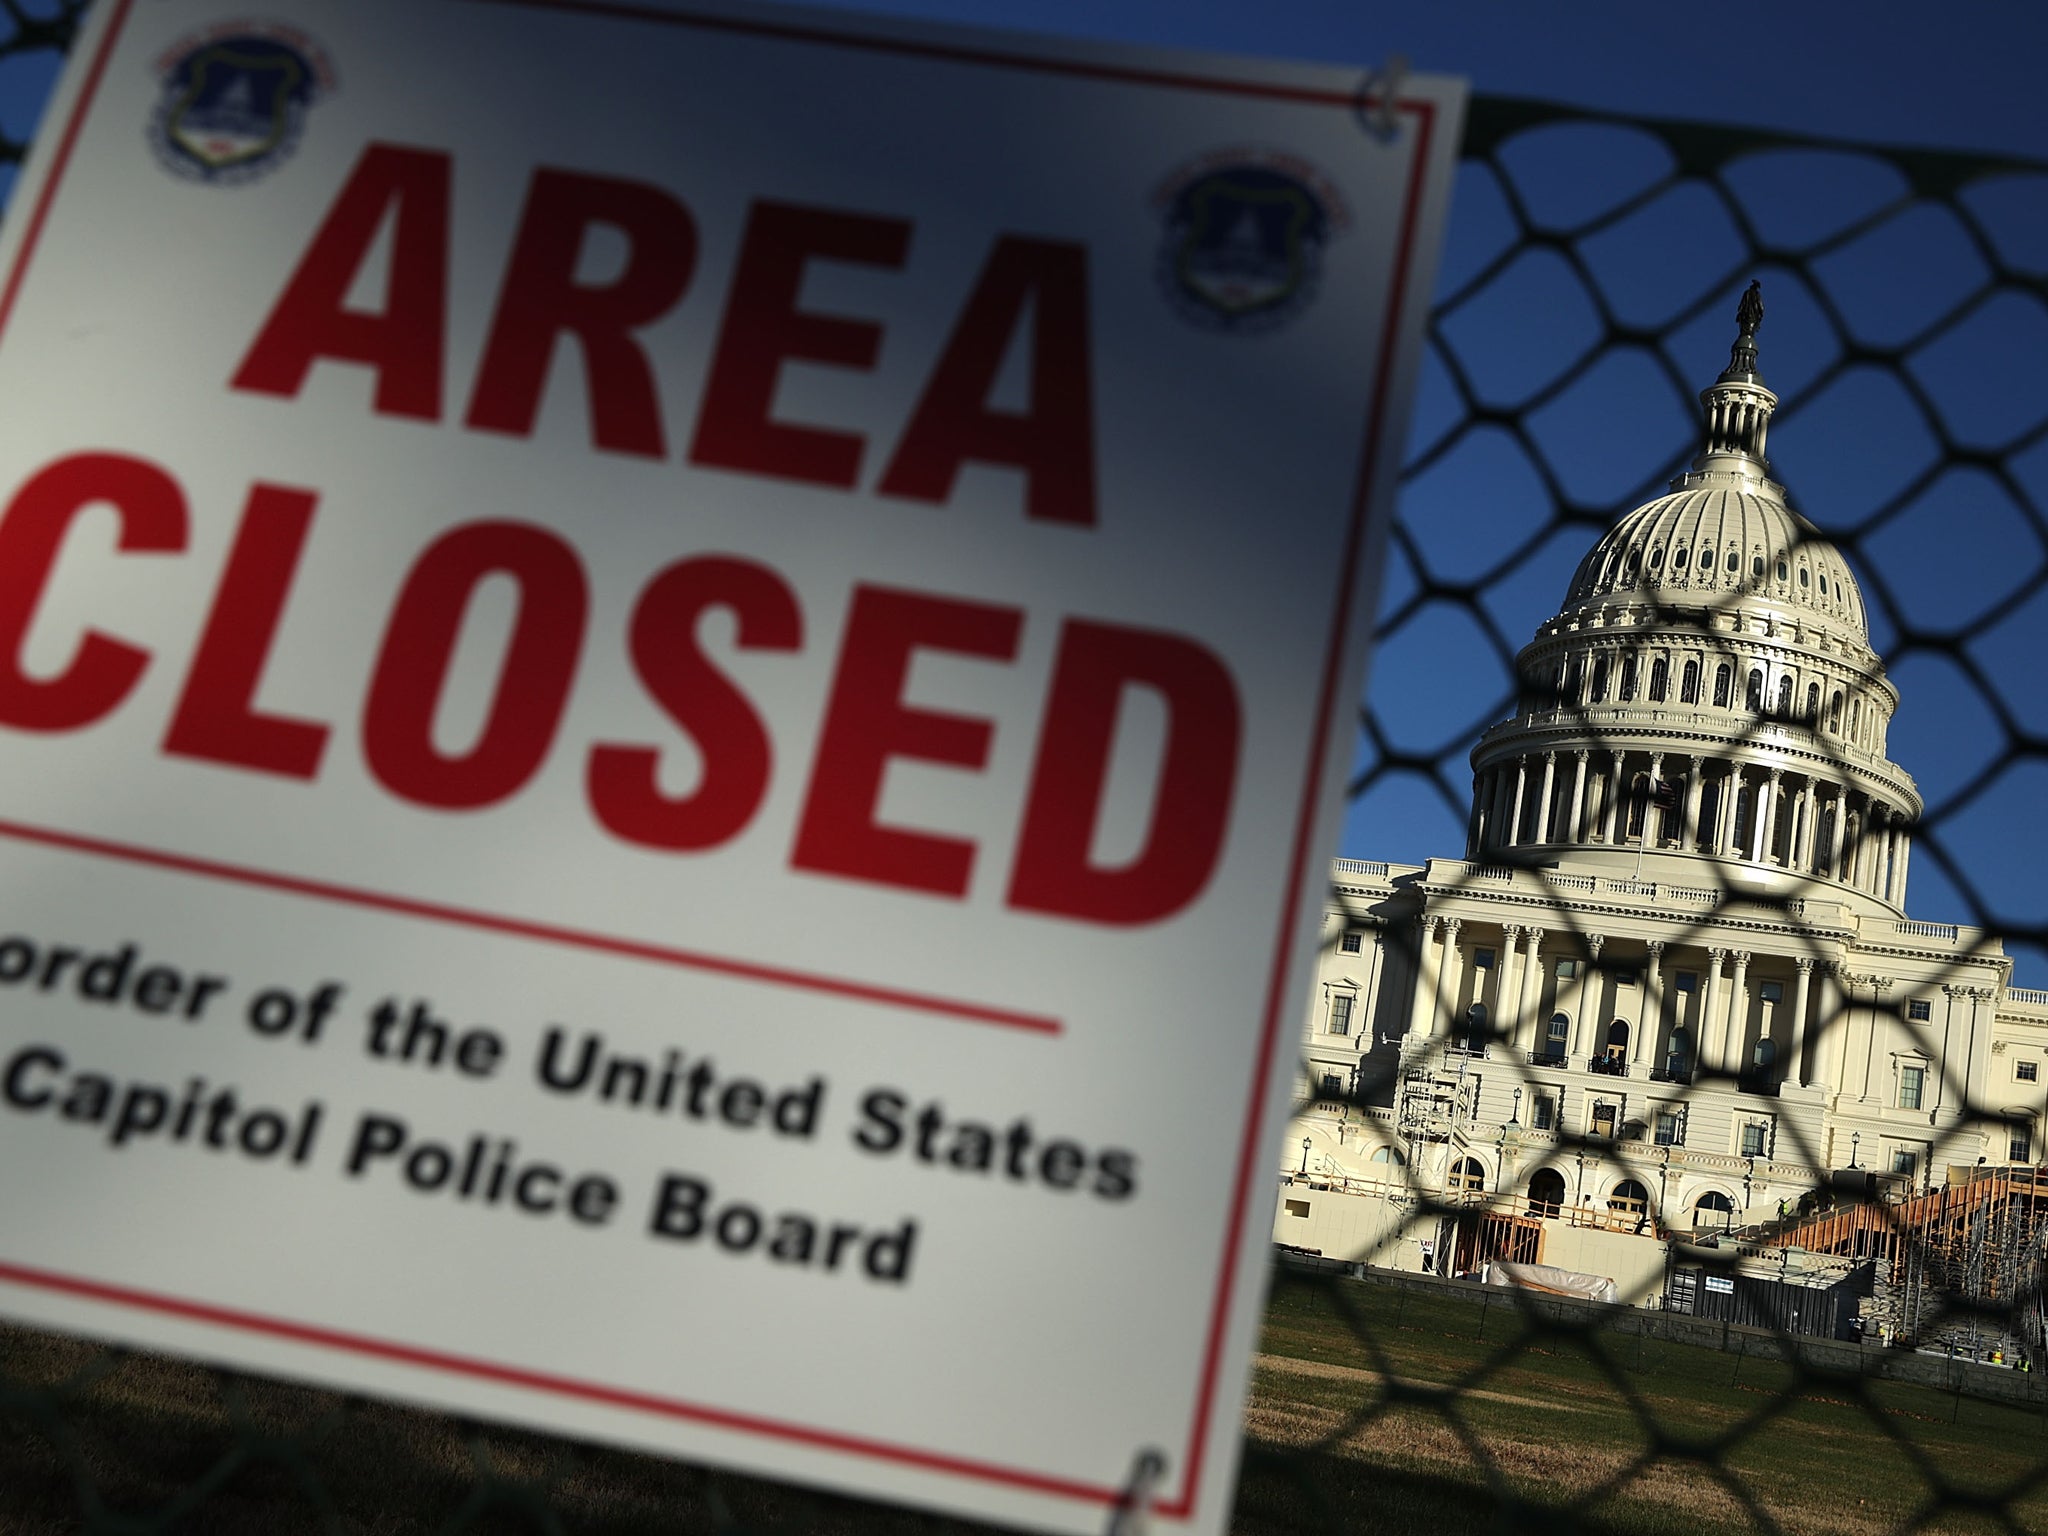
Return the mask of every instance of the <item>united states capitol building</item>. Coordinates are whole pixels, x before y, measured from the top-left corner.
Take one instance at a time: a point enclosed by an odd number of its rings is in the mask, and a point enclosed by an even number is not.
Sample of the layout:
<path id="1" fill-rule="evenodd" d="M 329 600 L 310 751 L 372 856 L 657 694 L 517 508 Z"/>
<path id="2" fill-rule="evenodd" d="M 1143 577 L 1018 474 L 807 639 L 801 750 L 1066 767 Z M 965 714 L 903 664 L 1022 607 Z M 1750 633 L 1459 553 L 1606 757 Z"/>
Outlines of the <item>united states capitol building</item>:
<path id="1" fill-rule="evenodd" d="M 1461 1275 L 1503 1258 L 1610 1278 L 1623 1299 L 1659 1302 L 1674 1241 L 1830 1220 L 1840 1195 L 1861 1197 L 1909 1225 L 2000 1173 L 2036 1192 L 2048 1067 L 2048 994 L 2011 987 L 2012 962 L 1990 933 L 1908 916 L 1912 831 L 1923 805 L 1910 772 L 1887 757 L 1887 730 L 1901 699 L 1873 648 L 1856 576 L 1769 476 L 1765 437 L 1777 401 L 1757 370 L 1761 304 L 1751 288 L 1728 367 L 1704 394 L 1704 447 L 1668 493 L 1624 516 L 1578 566 L 1558 612 L 1520 653 L 1521 702 L 1472 749 L 1473 794 L 1464 855 L 1416 865 L 1336 862 L 1317 983 L 1305 1011 L 1303 1112 L 1286 1147 L 1276 1241 L 1385 1267 Z"/>

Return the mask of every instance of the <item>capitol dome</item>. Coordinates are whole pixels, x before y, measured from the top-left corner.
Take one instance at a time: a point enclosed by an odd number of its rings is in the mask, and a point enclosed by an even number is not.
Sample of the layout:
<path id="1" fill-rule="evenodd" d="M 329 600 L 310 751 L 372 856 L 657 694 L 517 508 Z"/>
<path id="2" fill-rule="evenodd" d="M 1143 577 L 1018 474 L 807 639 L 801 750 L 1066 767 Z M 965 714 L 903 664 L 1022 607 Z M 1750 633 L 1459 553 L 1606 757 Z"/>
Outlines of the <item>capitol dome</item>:
<path id="1" fill-rule="evenodd" d="M 1572 581 L 1565 610 L 1610 602 L 1615 593 L 1676 608 L 1702 605 L 1775 607 L 1791 617 L 1810 614 L 1817 623 L 1837 625 L 1867 644 L 1867 629 L 1860 592 L 1845 559 L 1808 521 L 1788 506 L 1776 486 L 1764 490 L 1741 471 L 1696 471 L 1679 479 L 1678 488 L 1625 516 L 1581 563 Z"/>
<path id="2" fill-rule="evenodd" d="M 1756 336 L 1764 310 L 1755 283 L 1738 311 L 1739 333 L 1727 368 L 1703 394 L 1703 448 L 1665 494 L 1624 516 L 1579 564 L 1560 609 L 1517 658 L 1522 693 L 1516 715 L 1487 731 L 1473 753 L 1475 780 L 1467 857 L 1543 864 L 1547 849 L 1579 858 L 1660 862 L 1665 878 L 1696 877 L 1701 883 L 1775 894 L 1822 881 L 1894 912 L 1903 912 L 1910 825 L 1923 807 L 1911 777 L 1885 757 L 1886 734 L 1899 699 L 1870 643 L 1863 597 L 1844 556 L 1795 510 L 1770 474 L 1764 441 L 1777 400 L 1758 372 Z"/>

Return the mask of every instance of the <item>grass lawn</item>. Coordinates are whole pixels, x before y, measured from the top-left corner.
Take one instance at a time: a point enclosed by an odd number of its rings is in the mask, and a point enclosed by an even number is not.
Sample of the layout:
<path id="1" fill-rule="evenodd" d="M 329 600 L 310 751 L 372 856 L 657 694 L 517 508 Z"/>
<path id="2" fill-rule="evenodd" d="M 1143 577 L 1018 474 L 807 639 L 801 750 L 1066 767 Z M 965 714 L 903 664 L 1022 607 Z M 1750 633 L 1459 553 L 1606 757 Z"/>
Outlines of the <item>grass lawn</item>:
<path id="1" fill-rule="evenodd" d="M 1912 1386 L 1804 1377 L 1777 1363 L 1627 1336 L 1563 1334 L 1526 1321 L 1509 1303 L 1420 1295 L 1359 1282 L 1304 1282 L 1277 1280 L 1248 1411 L 1248 1458 L 1234 1528 L 1248 1536 L 1327 1531 L 1454 1536 L 1479 1531 L 1712 1536 L 1725 1532 L 2048 1531 L 2048 1417 Z M 0 1536 L 69 1532 L 214 1536 L 388 1536 L 421 1531 L 629 1533 L 750 1529 L 810 1533 L 967 1532 L 974 1527 L 632 1455 L 0 1328 Z"/>
<path id="2" fill-rule="evenodd" d="M 1709 1536 L 1722 1532 L 1875 1533 L 1908 1529 L 1953 1532 L 2048 1531 L 2048 1420 L 2039 1409 L 2019 1409 L 1919 1387 L 1803 1373 L 1781 1363 L 1633 1336 L 1559 1331 L 1500 1300 L 1490 1306 L 1353 1282 L 1299 1282 L 1283 1275 L 1274 1284 L 1248 1418 L 1251 1451 L 1239 1503 L 1240 1530 L 1271 1533 L 1334 1525 L 1394 1534 L 1464 1530 L 1617 1532 Z"/>

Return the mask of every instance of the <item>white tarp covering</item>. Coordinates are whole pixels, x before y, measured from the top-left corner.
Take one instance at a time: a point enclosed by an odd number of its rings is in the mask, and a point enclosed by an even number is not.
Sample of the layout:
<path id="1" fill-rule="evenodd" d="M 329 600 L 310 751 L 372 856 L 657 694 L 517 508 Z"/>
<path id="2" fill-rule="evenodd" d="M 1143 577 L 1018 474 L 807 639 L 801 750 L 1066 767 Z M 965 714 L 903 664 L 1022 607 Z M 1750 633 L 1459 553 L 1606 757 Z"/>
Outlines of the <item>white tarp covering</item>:
<path id="1" fill-rule="evenodd" d="M 1546 1265 L 1493 1261 L 1482 1267 L 1479 1277 L 1484 1284 L 1521 1287 L 1528 1290 L 1614 1304 L 1618 1299 L 1616 1283 L 1610 1278 Z"/>

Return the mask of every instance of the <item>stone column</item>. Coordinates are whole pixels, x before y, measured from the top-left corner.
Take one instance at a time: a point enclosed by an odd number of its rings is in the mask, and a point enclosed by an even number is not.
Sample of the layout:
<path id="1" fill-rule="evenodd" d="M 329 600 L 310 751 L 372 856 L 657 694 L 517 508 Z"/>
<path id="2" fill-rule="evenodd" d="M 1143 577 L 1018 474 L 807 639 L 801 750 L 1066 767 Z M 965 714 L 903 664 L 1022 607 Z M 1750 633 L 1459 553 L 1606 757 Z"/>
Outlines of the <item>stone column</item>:
<path id="1" fill-rule="evenodd" d="M 1903 909 L 1911 845 L 1910 829 L 1902 822 L 1897 835 L 1895 873 L 1892 902 Z"/>
<path id="2" fill-rule="evenodd" d="M 1654 1063 L 1658 1058 L 1651 1055 L 1649 1042 L 1662 1035 L 1662 1019 L 1663 993 L 1661 964 L 1665 941 L 1652 940 L 1647 943 L 1647 958 L 1644 977 L 1645 1018 L 1634 1043 L 1633 1060 L 1639 1065 L 1649 1058 Z"/>
<path id="3" fill-rule="evenodd" d="M 1842 1042 L 1846 1035 L 1846 1021 L 1835 961 L 1818 961 L 1820 983 L 1817 1012 L 1809 1024 L 1809 1059 L 1808 1085 L 1830 1093 L 1839 1086 Z"/>
<path id="4" fill-rule="evenodd" d="M 1525 1049 L 1534 1050 L 1542 1025 L 1538 1018 L 1540 1008 L 1542 975 L 1540 953 L 1545 930 L 1532 926 L 1525 929 L 1527 945 L 1521 977 L 1516 1040 Z"/>
<path id="5" fill-rule="evenodd" d="M 1571 1030 L 1567 1045 L 1569 1063 L 1573 1070 L 1585 1070 L 1590 1038 L 1586 1021 L 1586 1000 L 1588 986 L 1597 967 L 1605 936 L 1597 933 L 1587 933 L 1584 937 L 1589 953 L 1578 977 L 1570 1010 Z"/>
<path id="6" fill-rule="evenodd" d="M 1791 1018 L 1793 1080 L 1799 1087 L 1807 1086 L 1814 1077 L 1816 1064 L 1813 1058 L 1813 1041 L 1808 1018 L 1809 987 L 1814 963 L 1812 957 L 1797 957 L 1795 961 L 1797 973 Z"/>
<path id="7" fill-rule="evenodd" d="M 1503 766 L 1496 765 L 1492 772 L 1493 782 L 1491 849 L 1498 850 L 1507 846 L 1512 831 L 1507 822 L 1512 792 L 1512 781 Z"/>
<path id="8" fill-rule="evenodd" d="M 1618 749 L 1611 753 L 1612 759 L 1606 799 L 1602 819 L 1603 827 L 1602 840 L 1611 846 L 1616 842 L 1616 818 L 1620 803 L 1625 754 Z"/>
<path id="9" fill-rule="evenodd" d="M 1649 848 L 1661 846 L 1661 840 L 1653 834 L 1659 812 L 1655 804 L 1656 788 L 1661 777 L 1663 753 L 1652 753 L 1650 758 L 1643 813 L 1643 826 L 1640 845 Z"/>
<path id="10" fill-rule="evenodd" d="M 1831 878 L 1839 880 L 1841 876 L 1844 838 L 1847 819 L 1847 792 L 1845 788 L 1836 791 L 1832 801 L 1832 821 L 1825 873 Z"/>
<path id="11" fill-rule="evenodd" d="M 1737 810 L 1742 782 L 1740 765 L 1731 765 L 1728 772 L 1722 779 L 1720 804 L 1717 814 L 1715 853 L 1722 858 L 1733 855 Z"/>
<path id="12" fill-rule="evenodd" d="M 1515 761 L 1515 772 L 1511 811 L 1504 846 L 1512 847 L 1520 845 L 1527 775 L 1527 759 L 1519 756 Z"/>
<path id="13" fill-rule="evenodd" d="M 1415 920 L 1418 931 L 1415 969 L 1416 973 L 1407 1033 L 1410 1040 L 1420 1040 L 1430 1037 L 1437 1010 L 1434 1005 L 1438 957 L 1435 940 L 1441 919 L 1434 915 L 1419 915 Z"/>
<path id="14" fill-rule="evenodd" d="M 1794 843 L 1789 849 L 1788 865 L 1803 873 L 1813 873 L 1815 833 L 1817 829 L 1818 799 L 1816 781 L 1809 774 L 1800 798 Z"/>
<path id="15" fill-rule="evenodd" d="M 1476 860 L 1480 859 L 1485 818 L 1485 774 L 1474 774 L 1472 794 L 1472 807 L 1468 820 L 1468 830 L 1466 860 Z"/>
<path id="16" fill-rule="evenodd" d="M 1696 851 L 1699 838 L 1699 827 L 1703 785 L 1704 758 L 1698 756 L 1691 757 L 1683 821 L 1680 834 L 1680 848 L 1684 851 Z"/>
<path id="17" fill-rule="evenodd" d="M 1440 939 L 1441 952 L 1438 961 L 1434 991 L 1437 998 L 1440 1023 L 1432 1028 L 1432 1033 L 1448 1036 L 1454 1033 L 1460 1022 L 1452 1016 L 1461 990 L 1464 962 L 1458 939 L 1463 920 L 1453 917 L 1442 920 Z"/>
<path id="18" fill-rule="evenodd" d="M 1543 767 L 1535 839 L 1536 844 L 1548 844 L 1551 840 L 1551 824 L 1553 801 L 1556 752 L 1546 752 L 1543 756 Z"/>
<path id="19" fill-rule="evenodd" d="M 1570 841 L 1579 842 L 1584 840 L 1583 823 L 1584 794 L 1589 756 L 1589 750 L 1581 748 L 1574 751 L 1575 764 L 1567 836 Z"/>
<path id="20" fill-rule="evenodd" d="M 1772 855 L 1772 836 L 1778 827 L 1778 780 L 1784 777 L 1784 768 L 1772 768 L 1757 788 L 1757 813 L 1751 817 L 1751 830 L 1755 836 L 1749 845 L 1749 861 L 1759 865 Z"/>
<path id="21" fill-rule="evenodd" d="M 1897 899 L 1895 894 L 1897 861 L 1897 848 L 1901 818 L 1897 812 L 1888 814 L 1883 836 L 1881 856 L 1881 895 L 1884 900 L 1896 904 Z"/>
<path id="22" fill-rule="evenodd" d="M 1704 984 L 1700 1014 L 1699 1038 L 1695 1060 L 1700 1069 L 1717 1069 L 1722 1066 L 1723 1044 L 1723 1020 L 1719 1011 L 1719 997 L 1722 968 L 1727 952 L 1724 948 L 1709 948 L 1710 964 Z"/>
<path id="23" fill-rule="evenodd" d="M 1747 992 L 1747 971 L 1751 955 L 1749 951 L 1736 949 L 1733 953 L 1735 963 L 1730 985 L 1730 994 L 1724 1063 L 1729 1072 L 1739 1074 L 1749 1066 L 1746 1052 Z"/>
<path id="24" fill-rule="evenodd" d="M 1781 803 L 1784 798 L 1782 787 L 1783 769 L 1774 768 L 1769 772 L 1763 826 L 1763 835 L 1759 857 L 1762 862 L 1774 862 L 1777 822 Z"/>
<path id="25" fill-rule="evenodd" d="M 1495 1031 L 1511 1045 L 1515 1041 L 1519 1018 L 1519 990 L 1521 974 L 1519 943 L 1524 931 L 1520 925 L 1504 925 L 1504 945 L 1497 973 L 1495 1004 L 1490 1022 Z"/>
<path id="26" fill-rule="evenodd" d="M 1836 1092 L 1846 1091 L 1848 1050 L 1854 999 L 1854 981 L 1838 962 L 1830 962 L 1823 975 L 1822 1005 L 1827 1027 L 1831 1033 L 1831 1043 L 1822 1054 L 1828 1065 L 1823 1087 Z"/>

